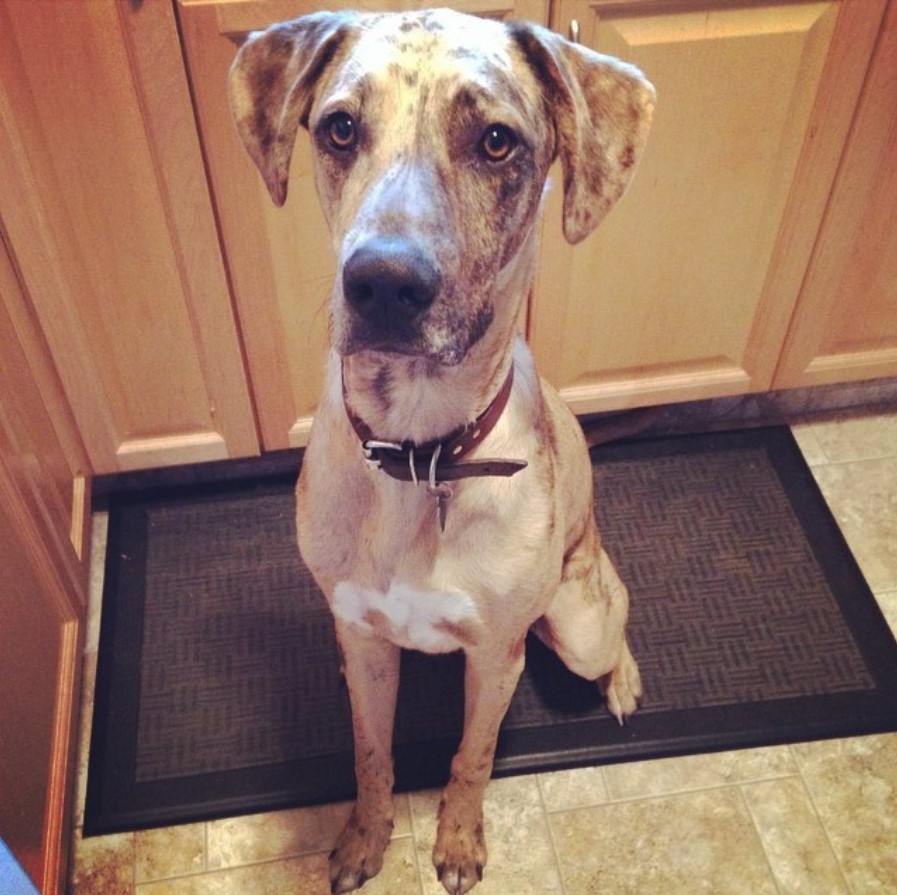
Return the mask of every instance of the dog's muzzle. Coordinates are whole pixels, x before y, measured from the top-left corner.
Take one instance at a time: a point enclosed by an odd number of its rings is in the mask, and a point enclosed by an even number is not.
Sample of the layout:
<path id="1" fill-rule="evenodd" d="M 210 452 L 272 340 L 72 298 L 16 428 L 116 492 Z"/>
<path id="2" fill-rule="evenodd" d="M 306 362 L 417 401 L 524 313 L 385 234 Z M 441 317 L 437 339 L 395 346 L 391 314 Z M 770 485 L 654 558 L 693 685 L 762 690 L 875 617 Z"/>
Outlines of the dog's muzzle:
<path id="1" fill-rule="evenodd" d="M 357 331 L 365 347 L 401 351 L 414 351 L 420 337 L 420 322 L 437 297 L 441 283 L 441 276 L 435 260 L 425 247 L 407 238 L 396 236 L 378 236 L 366 239 L 354 248 L 344 263 L 342 279 L 345 300 L 360 325 Z"/>

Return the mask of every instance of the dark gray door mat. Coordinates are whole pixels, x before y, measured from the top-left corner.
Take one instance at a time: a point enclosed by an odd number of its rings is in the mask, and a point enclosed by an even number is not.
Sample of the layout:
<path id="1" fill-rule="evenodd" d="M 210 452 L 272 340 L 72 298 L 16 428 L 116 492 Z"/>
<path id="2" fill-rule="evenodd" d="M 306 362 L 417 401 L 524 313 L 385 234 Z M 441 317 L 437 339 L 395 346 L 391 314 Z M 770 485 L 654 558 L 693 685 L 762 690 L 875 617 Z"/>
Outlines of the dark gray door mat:
<path id="1" fill-rule="evenodd" d="M 647 694 L 640 710 L 623 729 L 605 712 L 595 687 L 571 675 L 550 652 L 535 641 L 528 644 L 527 669 L 503 727 L 496 763 L 496 775 L 897 730 L 897 646 L 787 427 L 611 444 L 594 452 L 597 511 L 606 546 L 632 592 L 630 641 L 641 668 Z M 296 552 L 292 490 L 301 456 L 297 451 L 273 475 L 264 460 L 197 470 L 194 483 L 158 484 L 156 474 L 126 477 L 108 490 L 109 538 L 85 825 L 91 835 L 351 798 L 353 791 L 350 721 L 328 609 Z M 404 659 L 395 748 L 399 790 L 443 785 L 461 730 L 463 658 L 407 654 Z"/>

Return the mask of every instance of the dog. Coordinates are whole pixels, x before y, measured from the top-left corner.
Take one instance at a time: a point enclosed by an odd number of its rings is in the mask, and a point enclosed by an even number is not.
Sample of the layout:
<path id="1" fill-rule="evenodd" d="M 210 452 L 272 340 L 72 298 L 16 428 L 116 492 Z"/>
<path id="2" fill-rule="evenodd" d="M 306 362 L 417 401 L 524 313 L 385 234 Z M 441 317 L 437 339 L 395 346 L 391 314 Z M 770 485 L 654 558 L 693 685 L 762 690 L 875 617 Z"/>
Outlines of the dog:
<path id="1" fill-rule="evenodd" d="M 393 824 L 391 741 L 401 648 L 466 654 L 464 731 L 442 798 L 432 862 L 446 891 L 461 895 L 482 879 L 484 866 L 483 795 L 492 770 L 497 734 L 524 665 L 524 638 L 531 629 L 577 674 L 598 683 L 619 722 L 635 710 L 643 688 L 625 636 L 629 595 L 601 544 L 593 514 L 591 470 L 582 430 L 556 392 L 539 377 L 519 331 L 536 259 L 536 223 L 550 166 L 559 158 L 563 174 L 563 230 L 571 244 L 587 236 L 626 190 L 646 140 L 656 94 L 640 70 L 567 41 L 538 25 L 483 20 L 444 9 L 399 13 L 318 12 L 253 33 L 241 47 L 231 69 L 229 93 L 237 129 L 277 206 L 286 201 L 289 163 L 299 126 L 307 129 L 313 142 L 316 184 L 339 263 L 331 301 L 331 344 L 325 383 L 297 484 L 297 532 L 301 554 L 331 606 L 352 711 L 358 799 L 329 859 L 332 893 L 350 892 L 380 871 Z"/>

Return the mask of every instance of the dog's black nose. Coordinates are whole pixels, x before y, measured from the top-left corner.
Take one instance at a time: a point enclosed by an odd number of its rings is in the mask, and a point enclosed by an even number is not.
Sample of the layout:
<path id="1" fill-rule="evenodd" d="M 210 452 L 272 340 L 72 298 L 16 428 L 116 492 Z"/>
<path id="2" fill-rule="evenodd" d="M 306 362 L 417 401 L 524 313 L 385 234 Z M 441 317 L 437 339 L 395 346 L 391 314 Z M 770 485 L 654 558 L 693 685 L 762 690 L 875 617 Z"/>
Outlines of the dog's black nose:
<path id="1" fill-rule="evenodd" d="M 394 329 L 402 330 L 433 303 L 440 287 L 440 275 L 435 261 L 423 247 L 403 237 L 383 236 L 367 239 L 354 249 L 343 266 L 343 289 L 346 300 L 359 315 L 385 332 Z"/>

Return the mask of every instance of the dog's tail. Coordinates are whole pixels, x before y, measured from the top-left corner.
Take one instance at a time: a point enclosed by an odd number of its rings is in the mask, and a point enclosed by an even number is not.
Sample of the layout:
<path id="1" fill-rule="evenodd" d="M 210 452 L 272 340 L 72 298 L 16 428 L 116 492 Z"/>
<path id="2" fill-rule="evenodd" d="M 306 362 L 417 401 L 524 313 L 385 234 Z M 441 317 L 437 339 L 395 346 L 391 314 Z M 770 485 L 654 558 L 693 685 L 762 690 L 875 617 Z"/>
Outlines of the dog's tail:
<path id="1" fill-rule="evenodd" d="M 651 406 L 581 419 L 580 422 L 588 447 L 591 448 L 611 442 L 632 438 L 645 433 L 658 421 L 665 411 L 663 406 Z"/>

